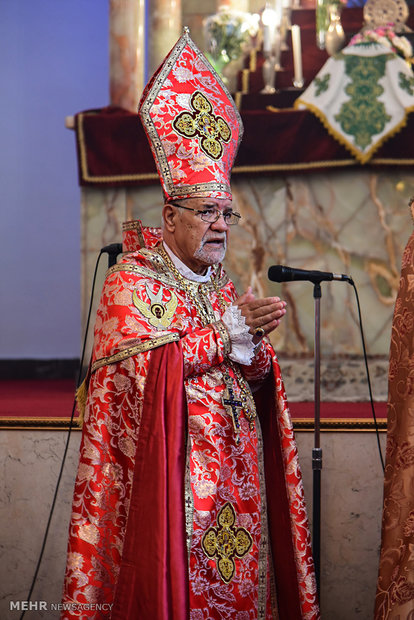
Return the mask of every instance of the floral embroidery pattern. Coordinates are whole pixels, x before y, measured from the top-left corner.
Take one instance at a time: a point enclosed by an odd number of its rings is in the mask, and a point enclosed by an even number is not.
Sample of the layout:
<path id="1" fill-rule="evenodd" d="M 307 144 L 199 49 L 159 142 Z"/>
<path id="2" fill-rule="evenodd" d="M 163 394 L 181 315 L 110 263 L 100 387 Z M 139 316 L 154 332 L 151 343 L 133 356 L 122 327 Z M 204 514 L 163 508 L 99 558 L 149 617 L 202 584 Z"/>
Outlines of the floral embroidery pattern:
<path id="1" fill-rule="evenodd" d="M 400 71 L 398 75 L 399 79 L 399 84 L 402 90 L 405 90 L 408 94 L 412 96 L 414 93 L 414 77 L 409 78 L 408 76 L 403 73 L 401 72 Z"/>
<path id="2" fill-rule="evenodd" d="M 328 89 L 331 76 L 329 73 L 325 75 L 322 78 L 316 77 L 314 81 L 315 87 L 315 96 L 320 96 L 320 95 L 328 90 Z"/>

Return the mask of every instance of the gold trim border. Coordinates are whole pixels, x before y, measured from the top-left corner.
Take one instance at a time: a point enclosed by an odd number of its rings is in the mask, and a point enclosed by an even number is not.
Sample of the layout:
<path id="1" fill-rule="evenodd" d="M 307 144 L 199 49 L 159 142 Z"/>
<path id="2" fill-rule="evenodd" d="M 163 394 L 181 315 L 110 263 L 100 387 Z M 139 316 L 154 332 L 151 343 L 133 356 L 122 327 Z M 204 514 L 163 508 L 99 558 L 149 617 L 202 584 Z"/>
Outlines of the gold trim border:
<path id="1" fill-rule="evenodd" d="M 92 364 L 91 371 L 92 373 L 104 366 L 121 361 L 133 356 L 153 349 L 168 343 L 179 341 L 180 337 L 178 333 L 169 333 L 145 341 L 135 346 L 116 353 L 110 356 L 104 357 L 97 360 Z"/>
<path id="2" fill-rule="evenodd" d="M 224 356 L 228 356 L 232 349 L 231 345 L 231 341 L 229 333 L 223 321 L 220 320 L 212 324 L 217 330 L 223 342 L 223 346 Z"/>
<path id="3" fill-rule="evenodd" d="M 406 126 L 408 118 L 408 114 L 414 111 L 414 106 L 405 109 L 404 117 L 397 124 L 392 127 L 366 151 L 362 151 L 344 134 L 339 133 L 330 123 L 325 113 L 311 103 L 305 101 L 299 98 L 295 103 L 295 107 L 299 107 L 299 105 L 303 105 L 321 121 L 328 133 L 348 150 L 362 166 L 371 161 L 373 154 L 379 150 L 386 141 L 401 131 Z"/>
<path id="4" fill-rule="evenodd" d="M 151 269 L 134 264 L 126 263 L 120 263 L 109 268 L 106 273 L 106 278 L 118 272 L 124 272 L 135 273 L 148 278 L 155 279 L 161 282 L 177 289 L 181 289 L 182 287 L 179 281 L 176 280 L 173 276 L 168 274 L 166 269 L 166 273 L 158 272 L 154 273 Z M 223 288 L 228 283 L 229 279 L 228 274 L 224 271 L 220 277 L 219 270 L 215 277 L 215 282 L 208 282 L 203 284 L 203 288 L 213 291 L 216 290 L 216 287 Z M 199 283 L 188 280 L 188 284 L 193 287 L 196 292 L 199 287 Z"/>
<path id="5" fill-rule="evenodd" d="M 336 419 L 323 419 L 320 421 L 321 431 L 368 431 L 372 432 L 376 430 L 374 420 L 371 418 L 340 418 Z M 314 418 L 296 418 L 291 420 L 295 431 L 314 431 Z M 386 432 L 387 428 L 387 419 L 381 418 L 377 420 L 377 425 L 380 432 Z"/>

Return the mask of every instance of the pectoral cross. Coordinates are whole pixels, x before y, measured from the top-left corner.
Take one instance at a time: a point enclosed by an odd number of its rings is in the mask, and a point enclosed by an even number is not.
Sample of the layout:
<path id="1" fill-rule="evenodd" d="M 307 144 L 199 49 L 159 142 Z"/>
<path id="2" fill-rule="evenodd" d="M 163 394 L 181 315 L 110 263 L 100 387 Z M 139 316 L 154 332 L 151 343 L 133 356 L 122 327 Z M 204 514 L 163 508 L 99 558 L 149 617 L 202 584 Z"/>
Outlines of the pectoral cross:
<path id="1" fill-rule="evenodd" d="M 240 429 L 239 412 L 242 410 L 243 406 L 242 402 L 234 397 L 233 382 L 231 378 L 227 374 L 224 378 L 226 385 L 226 389 L 222 398 L 222 402 L 227 412 L 232 416 L 233 424 L 234 429 L 236 437 L 236 443 L 238 444 L 240 441 Z"/>

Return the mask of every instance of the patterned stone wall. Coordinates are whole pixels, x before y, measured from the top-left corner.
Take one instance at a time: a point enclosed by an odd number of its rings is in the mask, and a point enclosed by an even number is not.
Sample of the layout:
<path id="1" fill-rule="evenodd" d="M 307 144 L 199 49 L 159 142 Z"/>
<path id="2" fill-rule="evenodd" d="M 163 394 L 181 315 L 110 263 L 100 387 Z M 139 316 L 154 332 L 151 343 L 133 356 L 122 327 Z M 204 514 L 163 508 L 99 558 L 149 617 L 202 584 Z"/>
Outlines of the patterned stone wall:
<path id="1" fill-rule="evenodd" d="M 308 282 L 272 283 L 267 278 L 268 267 L 276 263 L 304 269 L 314 269 L 351 275 L 358 293 L 374 395 L 377 400 L 386 400 L 389 340 L 394 301 L 399 279 L 401 255 L 412 229 L 411 217 L 407 206 L 409 197 L 414 194 L 414 179 L 402 170 L 374 172 L 367 169 L 289 176 L 233 177 L 234 206 L 243 216 L 241 225 L 232 231 L 226 266 L 240 293 L 251 285 L 258 295 L 279 295 L 289 302 L 287 315 L 272 339 L 281 360 L 290 400 L 312 400 L 314 328 L 315 306 L 312 284 Z M 355 290 L 348 282 L 322 282 L 321 315 L 321 397 L 326 400 L 367 400 L 368 394 Z M 93 270 L 100 248 L 109 243 L 121 241 L 121 223 L 127 219 L 141 219 L 145 225 L 159 225 L 162 200 L 161 189 L 155 185 L 142 188 L 111 190 L 87 189 L 82 190 L 82 283 L 83 291 L 82 312 L 85 326 Z M 95 299 L 98 295 L 105 269 L 102 267 Z"/>

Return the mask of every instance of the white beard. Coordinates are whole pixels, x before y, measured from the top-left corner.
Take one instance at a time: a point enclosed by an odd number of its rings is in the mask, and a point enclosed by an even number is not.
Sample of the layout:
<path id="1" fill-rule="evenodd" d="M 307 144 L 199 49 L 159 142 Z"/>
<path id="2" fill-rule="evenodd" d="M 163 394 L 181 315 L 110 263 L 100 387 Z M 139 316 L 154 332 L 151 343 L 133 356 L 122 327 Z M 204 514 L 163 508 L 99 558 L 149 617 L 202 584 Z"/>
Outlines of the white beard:
<path id="1" fill-rule="evenodd" d="M 223 261 L 226 253 L 227 247 L 226 239 L 224 236 L 223 241 L 223 246 L 219 248 L 210 247 L 208 243 L 203 239 L 199 247 L 194 254 L 194 258 L 198 259 L 203 263 L 207 265 L 211 265 L 219 263 Z"/>

